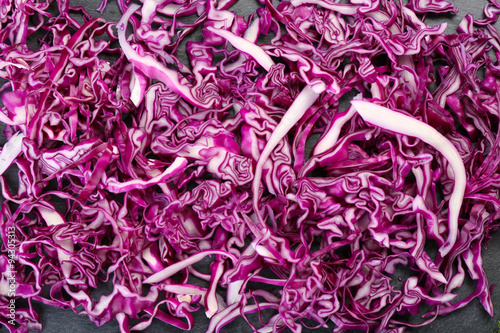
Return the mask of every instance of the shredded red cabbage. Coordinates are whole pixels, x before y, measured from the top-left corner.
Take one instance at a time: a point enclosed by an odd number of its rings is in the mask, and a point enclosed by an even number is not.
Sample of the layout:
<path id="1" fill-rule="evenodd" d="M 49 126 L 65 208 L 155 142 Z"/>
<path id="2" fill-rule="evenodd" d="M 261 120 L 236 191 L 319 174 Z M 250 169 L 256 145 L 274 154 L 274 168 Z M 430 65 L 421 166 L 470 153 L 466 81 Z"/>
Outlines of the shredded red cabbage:
<path id="1" fill-rule="evenodd" d="M 422 326 L 477 299 L 493 317 L 491 293 L 480 252 L 500 223 L 500 192 L 500 34 L 493 26 L 500 12 L 500 2 L 490 0 L 480 20 L 466 14 L 456 33 L 446 34 L 446 24 L 428 25 L 424 19 L 430 14 L 454 13 L 458 10 L 446 0 L 410 0 L 406 5 L 396 0 L 259 0 L 259 8 L 249 16 L 239 15 L 237 0 L 141 0 L 142 4 L 117 1 L 123 17 L 117 23 L 90 16 L 83 7 L 72 7 L 68 1 L 0 0 L 0 88 L 5 139 L 0 154 L 1 215 L 0 292 L 0 322 L 11 332 L 42 331 L 42 324 L 34 306 L 38 302 L 84 314 L 98 326 L 116 319 L 122 332 L 145 330 L 155 319 L 185 330 L 195 327 L 194 313 L 202 308 L 210 322 L 206 332 L 217 332 L 239 317 L 255 332 L 301 332 L 302 328 L 331 327 L 335 333 L 353 329 L 378 332 L 405 332 L 406 328 Z M 465 279 L 477 282 L 471 293 L 457 298 Z M 96 298 L 103 285 L 112 285 L 112 291 Z M 97 9 L 104 12 L 106 0 Z"/>

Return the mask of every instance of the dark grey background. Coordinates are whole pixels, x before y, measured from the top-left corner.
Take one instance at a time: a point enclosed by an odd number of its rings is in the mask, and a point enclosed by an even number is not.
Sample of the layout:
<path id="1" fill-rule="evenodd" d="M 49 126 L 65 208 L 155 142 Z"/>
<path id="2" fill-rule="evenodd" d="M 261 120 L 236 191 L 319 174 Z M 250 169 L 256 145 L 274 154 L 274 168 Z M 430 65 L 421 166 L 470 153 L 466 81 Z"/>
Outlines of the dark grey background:
<path id="1" fill-rule="evenodd" d="M 466 307 L 458 310 L 445 317 L 440 317 L 433 323 L 425 327 L 411 329 L 407 332 L 420 333 L 465 333 L 469 332 L 482 333 L 499 333 L 498 323 L 500 319 L 500 287 L 493 289 L 492 294 L 496 312 L 494 319 L 489 316 L 477 299 Z M 77 315 L 72 312 L 53 307 L 46 306 L 35 302 L 34 307 L 40 315 L 44 333 L 79 332 L 119 332 L 118 323 L 114 321 L 97 328 L 85 315 Z M 433 17 L 425 21 L 432 25 L 448 21 L 448 33 L 454 32 L 462 18 L 468 13 L 473 14 L 475 18 L 482 17 L 482 11 L 486 1 L 466 0 L 453 1 L 460 10 L 458 14 Z M 488 245 L 488 249 L 483 251 L 484 267 L 489 280 L 489 284 L 500 285 L 500 232 L 496 232 Z M 114 0 L 109 0 L 108 6 L 103 15 L 95 11 L 101 0 L 71 0 L 70 5 L 75 6 L 84 6 L 92 16 L 103 16 L 110 21 L 118 21 L 120 13 Z M 231 9 L 243 15 L 253 12 L 257 5 L 257 0 L 241 0 Z M 185 332 L 155 319 L 152 324 L 145 332 Z M 251 332 L 251 328 L 242 320 L 238 320 L 222 329 L 222 332 Z M 204 332 L 208 325 L 208 321 L 202 309 L 196 313 L 195 326 L 191 332 Z M 470 292 L 476 284 L 469 280 L 463 288 L 463 292 Z M 327 329 L 321 328 L 313 332 L 331 332 L 332 328 Z M 102 294 L 108 294 L 111 290 L 102 290 Z M 6 328 L 2 327 L 0 332 L 7 332 Z M 312 332 L 304 328 L 304 332 Z M 4 140 L 0 134 L 0 140 Z"/>

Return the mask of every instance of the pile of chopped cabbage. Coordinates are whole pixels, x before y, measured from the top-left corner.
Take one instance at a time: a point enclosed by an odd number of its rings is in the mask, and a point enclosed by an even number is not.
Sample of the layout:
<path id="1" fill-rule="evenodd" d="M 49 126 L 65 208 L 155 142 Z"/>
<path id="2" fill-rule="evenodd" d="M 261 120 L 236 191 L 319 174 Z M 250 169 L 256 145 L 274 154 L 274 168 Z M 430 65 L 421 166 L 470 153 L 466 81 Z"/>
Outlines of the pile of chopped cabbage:
<path id="1" fill-rule="evenodd" d="M 457 8 L 445 0 L 349 0 L 260 0 L 257 11 L 245 16 L 235 10 L 238 0 L 144 0 L 140 3 L 116 0 L 123 15 L 118 22 L 107 22 L 64 0 L 1 0 L 0 9 L 0 88 L 5 139 L 0 155 L 1 216 L 0 289 L 0 322 L 11 332 L 41 331 L 42 327 L 35 303 L 54 306 L 84 314 L 98 326 L 116 319 L 122 332 L 145 330 L 155 319 L 185 330 L 195 327 L 194 314 L 201 309 L 210 320 L 206 332 L 218 332 L 238 317 L 246 321 L 249 332 L 300 332 L 304 328 L 331 327 L 335 333 L 353 329 L 378 332 L 403 332 L 409 327 L 422 326 L 478 299 L 491 316 L 494 310 L 490 287 L 482 265 L 481 251 L 500 221 L 500 34 L 493 26 L 500 12 L 500 2 L 490 0 L 480 20 L 466 14 L 456 33 L 446 33 L 446 24 L 427 25 L 426 16 L 455 13 Z M 476 282 L 471 294 L 456 298 L 466 278 Z M 105 284 L 112 291 L 95 297 Z M 107 0 L 97 9 L 104 12 Z"/>

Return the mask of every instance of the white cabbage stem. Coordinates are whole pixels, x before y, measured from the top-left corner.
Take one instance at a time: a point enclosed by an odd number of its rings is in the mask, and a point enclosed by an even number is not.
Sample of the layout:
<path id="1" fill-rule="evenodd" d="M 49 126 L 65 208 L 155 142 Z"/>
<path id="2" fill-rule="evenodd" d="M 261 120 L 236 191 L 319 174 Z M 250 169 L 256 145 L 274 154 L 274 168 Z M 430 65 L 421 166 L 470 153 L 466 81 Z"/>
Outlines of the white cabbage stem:
<path id="1" fill-rule="evenodd" d="M 353 100 L 351 103 L 360 115 L 366 122 L 390 131 L 417 138 L 432 146 L 442 154 L 447 159 L 454 174 L 454 186 L 449 203 L 448 238 L 444 244 L 439 249 L 441 255 L 444 256 L 450 252 L 458 237 L 458 221 L 466 186 L 466 174 L 464 165 L 461 157 L 454 145 L 440 133 L 435 129 L 429 125 L 411 117 L 376 104 L 365 101 Z"/>

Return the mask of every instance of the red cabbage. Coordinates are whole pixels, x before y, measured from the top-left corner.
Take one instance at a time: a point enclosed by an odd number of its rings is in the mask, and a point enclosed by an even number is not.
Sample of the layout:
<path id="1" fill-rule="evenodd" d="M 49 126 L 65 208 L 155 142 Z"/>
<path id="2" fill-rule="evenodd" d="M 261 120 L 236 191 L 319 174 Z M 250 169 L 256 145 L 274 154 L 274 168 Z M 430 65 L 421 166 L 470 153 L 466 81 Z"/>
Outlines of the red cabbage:
<path id="1" fill-rule="evenodd" d="M 447 24 L 426 24 L 427 17 L 458 12 L 448 0 L 412 0 L 405 4 L 391 0 L 302 0 L 280 1 L 260 0 L 256 10 L 241 12 L 247 2 L 232 0 L 141 0 L 142 4 L 116 0 L 122 15 L 118 22 L 93 17 L 83 7 L 73 6 L 69 1 L 3 0 L 0 4 L 0 70 L 2 102 L 0 117 L 4 134 L 0 156 L 0 185 L 2 191 L 0 269 L 0 323 L 11 332 L 42 331 L 37 304 L 74 310 L 99 326 L 114 320 L 122 333 L 147 329 L 155 319 L 186 331 L 194 327 L 199 309 L 210 319 L 206 332 L 219 332 L 237 318 L 255 332 L 301 331 L 323 327 L 336 331 L 399 332 L 425 325 L 478 299 L 491 317 L 494 311 L 490 286 L 482 264 L 482 249 L 500 224 L 500 94 L 500 34 L 493 26 L 500 13 L 500 3 L 490 0 L 480 20 L 467 13 L 454 33 L 447 33 Z M 467 278 L 476 283 L 468 293 L 463 287 Z M 106 0 L 96 10 L 106 13 Z"/>

